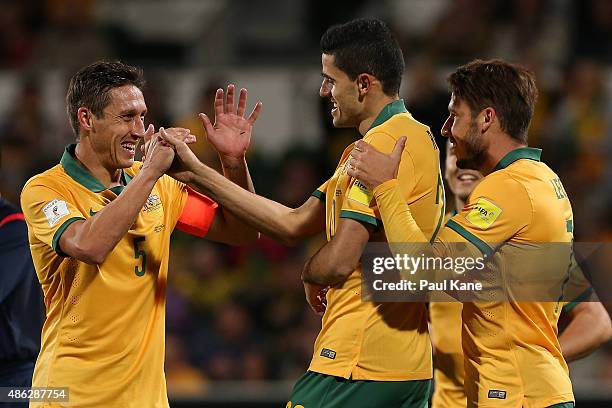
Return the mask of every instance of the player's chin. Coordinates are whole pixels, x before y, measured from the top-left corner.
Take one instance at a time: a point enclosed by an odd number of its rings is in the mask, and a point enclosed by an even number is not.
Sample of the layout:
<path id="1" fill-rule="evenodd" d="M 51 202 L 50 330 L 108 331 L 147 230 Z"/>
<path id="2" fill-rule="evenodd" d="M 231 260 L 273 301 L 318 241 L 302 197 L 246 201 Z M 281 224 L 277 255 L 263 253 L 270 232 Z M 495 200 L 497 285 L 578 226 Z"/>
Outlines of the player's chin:
<path id="1" fill-rule="evenodd" d="M 339 128 L 345 128 L 352 127 L 352 125 L 345 120 L 342 119 L 338 114 L 334 115 L 332 113 L 332 120 L 334 127 Z"/>
<path id="2" fill-rule="evenodd" d="M 333 125 L 337 127 L 338 127 L 340 122 L 341 122 L 340 117 L 338 113 L 337 108 L 333 110 L 332 111 L 331 113 Z"/>
<path id="3" fill-rule="evenodd" d="M 135 156 L 131 154 L 131 157 L 128 157 L 118 158 L 117 163 L 117 167 L 121 169 L 132 167 L 135 161 Z"/>
<path id="4" fill-rule="evenodd" d="M 461 197 L 462 196 L 469 196 L 471 192 L 474 188 L 475 186 L 475 182 L 461 182 L 457 185 L 455 194 Z"/>

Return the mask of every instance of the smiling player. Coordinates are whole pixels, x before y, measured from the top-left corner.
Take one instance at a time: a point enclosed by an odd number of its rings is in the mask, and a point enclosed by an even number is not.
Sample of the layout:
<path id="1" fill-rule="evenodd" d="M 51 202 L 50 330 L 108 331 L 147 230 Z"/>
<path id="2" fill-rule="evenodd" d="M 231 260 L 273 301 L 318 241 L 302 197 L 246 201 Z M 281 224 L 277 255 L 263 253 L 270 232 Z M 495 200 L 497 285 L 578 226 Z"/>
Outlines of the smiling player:
<path id="1" fill-rule="evenodd" d="M 28 228 L 30 247 L 36 271 L 44 292 L 46 317 L 42 333 L 42 346 L 35 368 L 32 386 L 38 387 L 68 387 L 70 405 L 81 407 L 168 407 L 163 367 L 164 359 L 165 291 L 167 279 L 170 236 L 175 227 L 198 236 L 229 243 L 243 243 L 257 239 L 257 233 L 234 219 L 214 202 L 166 175 L 174 159 L 174 150 L 160 141 L 159 136 L 169 134 L 186 141 L 194 141 L 186 129 L 170 129 L 154 134 L 152 125 L 145 131 L 144 120 L 147 110 L 142 91 L 144 83 L 141 70 L 118 62 L 98 62 L 82 69 L 71 79 L 66 99 L 68 115 L 78 142 L 67 147 L 59 164 L 29 180 L 23 190 L 21 201 Z M 233 123 L 243 124 L 244 134 L 226 135 L 223 113 L 218 116 L 218 133 L 209 140 L 219 149 L 226 176 L 248 189 L 251 185 L 244 156 L 257 110 L 248 120 L 233 113 L 233 87 L 228 92 L 228 104 L 232 105 Z M 134 162 L 135 147 L 143 138 L 148 140 L 144 162 Z M 246 94 L 242 92 L 239 103 L 246 104 Z M 32 402 L 31 407 L 49 406 Z"/>
<path id="2" fill-rule="evenodd" d="M 536 243 L 560 243 L 560 250 L 553 262 L 539 263 L 539 273 L 554 277 L 563 282 L 572 259 L 573 217 L 570 202 L 557 175 L 540 160 L 541 150 L 527 147 L 527 132 L 536 101 L 537 91 L 533 74 L 522 67 L 497 60 L 485 61 L 477 60 L 457 69 L 449 78 L 451 94 L 448 117 L 442 129 L 443 136 L 448 137 L 454 145 L 458 168 L 477 169 L 485 176 L 471 194 L 465 207 L 446 224 L 432 245 L 434 253 L 439 256 L 453 256 L 457 248 L 449 243 L 463 242 L 477 256 L 487 256 L 501 280 L 507 276 L 507 265 L 521 264 L 515 248 Z M 519 302 L 512 299 L 505 301 L 497 299 L 485 302 L 464 302 L 462 313 L 462 348 L 465 355 L 465 387 L 468 407 L 573 407 L 574 397 L 566 363 L 557 336 L 557 323 L 561 310 L 559 302 L 545 301 Z M 365 142 L 357 142 L 348 172 L 373 190 L 390 242 L 426 242 L 427 238 L 421 231 L 403 200 L 395 178 L 395 173 L 402 149 L 401 143 L 397 143 L 392 155 L 382 155 Z M 559 300 L 563 292 L 563 284 L 554 289 Z"/>

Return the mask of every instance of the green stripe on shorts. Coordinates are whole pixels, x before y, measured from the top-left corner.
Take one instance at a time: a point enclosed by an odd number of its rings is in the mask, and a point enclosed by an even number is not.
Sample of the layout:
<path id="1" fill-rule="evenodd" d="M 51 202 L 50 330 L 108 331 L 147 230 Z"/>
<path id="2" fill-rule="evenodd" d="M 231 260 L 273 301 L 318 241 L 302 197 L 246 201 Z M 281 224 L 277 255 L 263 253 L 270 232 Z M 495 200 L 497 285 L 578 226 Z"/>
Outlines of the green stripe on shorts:
<path id="1" fill-rule="evenodd" d="M 427 408 L 432 380 L 394 381 L 353 380 L 307 371 L 295 384 L 290 400 L 285 408 L 360 408 L 383 407 L 414 408 Z"/>

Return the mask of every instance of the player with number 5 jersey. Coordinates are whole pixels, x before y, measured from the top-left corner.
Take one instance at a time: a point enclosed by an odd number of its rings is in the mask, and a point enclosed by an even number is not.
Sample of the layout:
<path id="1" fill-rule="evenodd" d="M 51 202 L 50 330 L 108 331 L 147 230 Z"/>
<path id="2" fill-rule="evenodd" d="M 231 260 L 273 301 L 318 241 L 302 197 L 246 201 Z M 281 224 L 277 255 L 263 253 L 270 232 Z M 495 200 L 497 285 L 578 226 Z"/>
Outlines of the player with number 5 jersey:
<path id="1" fill-rule="evenodd" d="M 164 374 L 165 290 L 167 283 L 170 236 L 175 227 L 194 235 L 228 243 L 240 244 L 257 239 L 257 232 L 234 219 L 209 198 L 196 192 L 181 181 L 188 174 L 176 164 L 170 171 L 174 158 L 174 150 L 160 140 L 160 135 L 170 134 L 187 142 L 196 141 L 187 129 L 162 129 L 155 135 L 152 124 L 145 132 L 144 121 L 146 106 L 141 90 L 144 84 L 140 69 L 117 62 L 98 62 L 81 69 L 71 80 L 67 96 L 68 114 L 78 142 L 66 148 L 59 164 L 29 180 L 22 191 L 21 202 L 28 228 L 29 242 L 36 271 L 44 292 L 46 317 L 42 333 L 41 350 L 35 367 L 32 386 L 37 387 L 68 387 L 70 406 L 89 407 L 168 407 Z M 209 139 L 219 150 L 226 177 L 252 190 L 244 155 L 257 112 L 248 119 L 241 118 L 246 131 L 237 138 L 226 137 L 220 145 L 214 137 Z M 145 138 L 143 163 L 134 161 L 135 147 Z M 219 136 L 223 133 L 223 111 L 218 117 Z M 246 104 L 246 92 L 240 94 L 239 109 Z M 233 87 L 228 90 L 228 105 L 233 103 Z M 50 406 L 32 402 L 31 407 Z"/>

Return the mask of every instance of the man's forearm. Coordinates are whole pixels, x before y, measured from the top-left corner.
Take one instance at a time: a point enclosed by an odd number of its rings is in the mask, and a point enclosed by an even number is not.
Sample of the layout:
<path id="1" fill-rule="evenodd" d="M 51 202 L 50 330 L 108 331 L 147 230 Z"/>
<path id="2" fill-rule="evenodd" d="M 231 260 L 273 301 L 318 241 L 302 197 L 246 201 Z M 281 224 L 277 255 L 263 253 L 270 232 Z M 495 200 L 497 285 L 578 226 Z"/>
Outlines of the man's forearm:
<path id="1" fill-rule="evenodd" d="M 255 194 L 255 189 L 250 175 L 245 157 L 239 158 L 226 158 L 220 157 L 223 173 L 225 177 L 241 187 Z"/>
<path id="2" fill-rule="evenodd" d="M 412 216 L 407 203 L 403 197 L 396 179 L 393 179 L 377 186 L 373 191 L 376 201 L 385 229 L 387 240 L 391 245 L 405 243 L 427 243 L 429 241 L 422 232 Z"/>
<path id="3" fill-rule="evenodd" d="M 343 282 L 357 266 L 344 263 L 340 260 L 332 242 L 328 242 L 319 249 L 305 264 L 302 275 L 302 280 L 309 283 L 325 286 L 332 286 Z"/>
<path id="4" fill-rule="evenodd" d="M 303 270 L 302 279 L 306 282 L 325 286 L 341 284 L 353 273 L 358 266 L 361 256 L 365 247 L 370 240 L 370 236 L 374 230 L 374 226 L 363 224 L 358 221 L 352 219 L 342 218 L 334 235 L 331 240 L 321 247 L 317 252 L 306 264 Z"/>
<path id="5" fill-rule="evenodd" d="M 590 354 L 603 343 L 610 340 L 612 329 L 610 318 L 607 314 L 601 303 L 592 301 L 588 301 L 579 304 L 570 312 L 571 316 L 571 321 L 559 337 L 559 341 L 564 358 L 569 362 L 577 360 Z"/>
<path id="6" fill-rule="evenodd" d="M 286 217 L 294 210 L 281 204 L 255 194 L 235 184 L 208 166 L 201 164 L 193 170 L 192 184 L 198 189 L 205 192 L 222 206 L 230 208 L 233 215 L 257 230 L 282 241 L 287 241 L 293 239 L 291 229 L 288 225 Z"/>
<path id="7" fill-rule="evenodd" d="M 255 193 L 255 189 L 247 166 L 246 158 L 243 157 L 238 159 L 234 158 L 221 158 L 221 162 L 224 176 L 229 180 L 251 193 Z M 222 205 L 221 209 L 223 216 L 228 228 L 232 230 L 236 234 L 243 238 L 246 236 L 250 237 L 254 240 L 258 239 L 259 234 L 257 230 L 253 229 L 251 225 L 245 223 L 226 208 L 228 207 Z"/>
<path id="8" fill-rule="evenodd" d="M 412 256 L 416 254 L 423 256 L 442 259 L 449 257 L 453 258 L 458 255 L 453 253 L 453 246 L 438 239 L 432 243 L 423 233 L 413 217 L 407 203 L 403 197 L 396 179 L 392 179 L 379 185 L 373 191 L 385 230 L 385 234 L 392 254 L 402 256 L 406 254 Z M 458 276 L 452 269 L 438 268 L 433 270 L 428 270 L 422 278 L 441 282 L 451 279 L 468 279 L 468 274 Z M 446 293 L 456 298 L 459 294 L 449 289 Z M 476 252 L 473 256 L 479 256 Z M 411 279 L 416 279 L 413 275 Z"/>
<path id="9" fill-rule="evenodd" d="M 96 263 L 101 263 L 131 228 L 154 186 L 157 178 L 142 170 L 134 177 L 117 198 L 108 204 L 80 226 L 78 233 L 67 242 L 60 241 L 60 247 L 70 255 L 80 259 L 79 255 L 83 256 Z M 76 254 L 71 254 L 71 248 L 75 248 Z"/>

